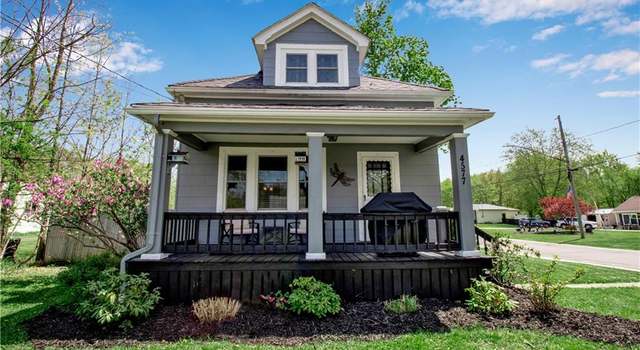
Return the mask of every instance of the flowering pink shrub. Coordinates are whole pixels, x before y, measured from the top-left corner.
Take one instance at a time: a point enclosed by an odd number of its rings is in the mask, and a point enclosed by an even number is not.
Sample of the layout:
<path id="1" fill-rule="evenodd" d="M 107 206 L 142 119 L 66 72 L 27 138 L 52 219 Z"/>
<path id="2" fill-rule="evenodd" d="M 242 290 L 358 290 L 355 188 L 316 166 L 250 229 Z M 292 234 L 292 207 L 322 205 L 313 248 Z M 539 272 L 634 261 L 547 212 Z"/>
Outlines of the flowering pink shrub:
<path id="1" fill-rule="evenodd" d="M 122 254 L 124 248 L 129 251 L 139 249 L 144 241 L 147 216 L 146 208 L 148 203 L 149 186 L 138 178 L 122 158 L 114 162 L 98 161 L 89 168 L 84 176 L 66 179 L 59 175 L 55 175 L 39 184 L 27 184 L 26 189 L 30 192 L 33 210 L 31 216 L 42 221 L 48 220 L 50 224 L 77 231 L 84 235 L 97 239 L 113 253 Z M 109 220 L 119 228 L 120 234 L 115 235 L 107 230 Z"/>
<path id="2" fill-rule="evenodd" d="M 545 197 L 539 200 L 539 203 L 543 210 L 544 214 L 544 218 L 549 219 L 557 219 L 569 217 L 575 217 L 575 208 L 573 204 L 572 198 L 570 197 Z M 580 209 L 582 213 L 586 213 L 591 211 L 592 207 L 588 204 L 582 201 L 579 201 Z"/>

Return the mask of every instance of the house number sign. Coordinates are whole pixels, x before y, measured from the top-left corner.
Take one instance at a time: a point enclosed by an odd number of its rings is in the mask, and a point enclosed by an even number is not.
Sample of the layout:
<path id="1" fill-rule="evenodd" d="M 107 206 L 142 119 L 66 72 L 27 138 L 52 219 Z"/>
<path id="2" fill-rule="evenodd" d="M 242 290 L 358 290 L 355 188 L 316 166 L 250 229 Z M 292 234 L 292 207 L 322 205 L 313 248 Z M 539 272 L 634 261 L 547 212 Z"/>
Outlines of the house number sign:
<path id="1" fill-rule="evenodd" d="M 460 176 L 463 186 L 466 182 L 466 168 L 464 160 L 465 160 L 464 155 L 465 154 L 462 154 L 459 159 L 460 161 Z"/>

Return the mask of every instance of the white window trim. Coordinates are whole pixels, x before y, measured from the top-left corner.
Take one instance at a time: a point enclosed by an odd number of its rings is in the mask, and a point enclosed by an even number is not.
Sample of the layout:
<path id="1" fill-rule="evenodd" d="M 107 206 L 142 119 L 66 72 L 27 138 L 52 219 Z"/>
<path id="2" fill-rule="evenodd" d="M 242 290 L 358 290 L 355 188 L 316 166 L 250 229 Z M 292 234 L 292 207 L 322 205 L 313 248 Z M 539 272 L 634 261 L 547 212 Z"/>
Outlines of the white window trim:
<path id="1" fill-rule="evenodd" d="M 347 45 L 326 45 L 304 44 L 292 44 L 276 43 L 275 71 L 275 80 L 276 86 L 315 86 L 319 87 L 334 86 L 344 87 L 348 85 L 349 78 L 348 74 L 349 70 L 348 64 Z M 317 82 L 317 54 L 336 54 L 338 58 L 338 83 L 321 83 Z M 307 54 L 307 82 L 286 82 L 286 54 Z"/>
<path id="2" fill-rule="evenodd" d="M 277 147 L 269 148 L 241 147 L 228 147 L 224 146 L 219 148 L 216 208 L 217 212 L 306 212 L 307 209 L 299 210 L 299 188 L 298 184 L 299 178 L 298 166 L 295 162 L 295 152 L 307 152 L 307 148 L 281 148 Z M 257 209 L 258 201 L 258 162 L 259 156 L 287 156 L 288 162 L 287 209 Z M 247 156 L 247 169 L 246 188 L 245 209 L 226 209 L 226 191 L 227 169 L 228 156 L 232 156 L 236 155 Z M 323 147 L 323 166 L 322 164 L 323 184 L 323 210 L 326 211 L 326 149 Z"/>

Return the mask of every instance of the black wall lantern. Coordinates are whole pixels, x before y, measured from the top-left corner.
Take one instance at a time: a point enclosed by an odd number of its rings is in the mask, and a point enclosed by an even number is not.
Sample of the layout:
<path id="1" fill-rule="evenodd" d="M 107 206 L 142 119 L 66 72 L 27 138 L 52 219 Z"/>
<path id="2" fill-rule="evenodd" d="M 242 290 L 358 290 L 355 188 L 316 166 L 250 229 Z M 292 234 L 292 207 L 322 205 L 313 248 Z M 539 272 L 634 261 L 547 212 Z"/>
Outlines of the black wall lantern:
<path id="1" fill-rule="evenodd" d="M 167 163 L 170 165 L 184 165 L 188 164 L 188 152 L 178 151 L 172 151 L 167 154 Z"/>

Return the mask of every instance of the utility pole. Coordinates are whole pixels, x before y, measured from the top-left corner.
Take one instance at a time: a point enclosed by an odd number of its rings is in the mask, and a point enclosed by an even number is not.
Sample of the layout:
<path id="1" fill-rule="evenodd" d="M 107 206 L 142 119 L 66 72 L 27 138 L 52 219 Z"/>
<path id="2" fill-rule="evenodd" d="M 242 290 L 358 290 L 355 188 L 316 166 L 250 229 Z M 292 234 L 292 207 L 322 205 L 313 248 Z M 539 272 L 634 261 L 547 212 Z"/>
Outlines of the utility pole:
<path id="1" fill-rule="evenodd" d="M 579 208 L 579 203 L 573 177 L 573 170 L 570 158 L 563 128 L 560 115 L 558 115 L 556 119 L 557 119 L 563 148 L 564 152 L 567 169 L 567 174 L 568 178 L 571 188 L 571 194 L 573 203 L 580 232 L 581 239 L 585 238 L 584 226 L 583 226 L 580 207 Z"/>

